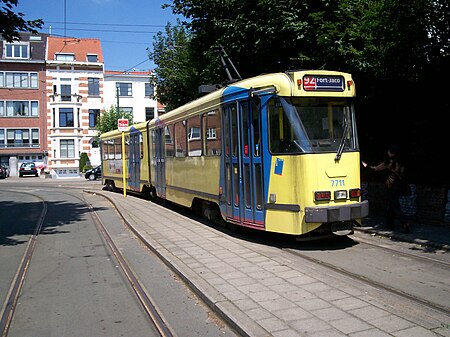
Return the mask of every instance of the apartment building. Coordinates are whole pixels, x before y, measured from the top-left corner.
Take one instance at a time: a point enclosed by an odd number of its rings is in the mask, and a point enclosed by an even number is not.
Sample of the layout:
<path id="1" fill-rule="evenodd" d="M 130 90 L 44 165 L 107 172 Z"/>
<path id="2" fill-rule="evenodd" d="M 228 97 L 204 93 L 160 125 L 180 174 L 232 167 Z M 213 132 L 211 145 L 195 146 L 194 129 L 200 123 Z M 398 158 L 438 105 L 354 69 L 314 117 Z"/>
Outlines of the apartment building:
<path id="1" fill-rule="evenodd" d="M 53 178 L 64 178 L 79 177 L 80 172 L 79 161 L 81 153 L 87 153 L 92 166 L 100 164 L 100 152 L 95 125 L 104 105 L 103 97 L 104 69 L 104 63 L 100 39 L 48 37 L 46 56 L 46 93 L 47 105 L 46 124 L 48 131 L 48 165 Z"/>
<path id="2" fill-rule="evenodd" d="M 47 34 L 33 35 L 29 33 L 22 33 L 19 41 L 8 42 L 0 38 L 0 163 L 10 168 L 10 175 L 18 175 L 18 168 L 23 161 L 34 161 L 39 167 L 44 168 L 47 164 L 47 129 L 46 120 L 45 53 Z"/>
<path id="3" fill-rule="evenodd" d="M 106 111 L 112 106 L 116 107 L 119 105 L 120 110 L 131 113 L 133 117 L 133 123 L 142 122 L 158 116 L 163 110 L 161 105 L 158 106 L 158 102 L 153 97 L 155 90 L 150 81 L 151 71 L 143 72 L 133 71 L 129 72 L 107 71 L 106 69 L 104 77 L 104 97 L 105 103 L 104 107 Z"/>

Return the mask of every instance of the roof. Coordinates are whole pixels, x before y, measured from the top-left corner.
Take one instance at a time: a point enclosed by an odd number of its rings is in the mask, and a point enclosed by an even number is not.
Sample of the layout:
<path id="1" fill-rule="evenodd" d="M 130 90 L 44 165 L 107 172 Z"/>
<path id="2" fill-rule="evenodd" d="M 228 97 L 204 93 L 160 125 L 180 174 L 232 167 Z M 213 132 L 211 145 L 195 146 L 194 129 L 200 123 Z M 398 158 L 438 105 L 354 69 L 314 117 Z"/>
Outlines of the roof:
<path id="1" fill-rule="evenodd" d="M 87 62 L 87 55 L 97 55 L 99 63 L 104 63 L 100 40 L 95 38 L 77 38 L 67 37 L 63 38 L 59 37 L 48 37 L 47 44 L 47 53 L 46 58 L 49 62 L 55 60 L 55 54 L 75 54 L 75 62 Z"/>
<path id="2" fill-rule="evenodd" d="M 145 71 L 117 71 L 105 70 L 105 75 L 121 75 L 128 76 L 126 75 L 134 76 L 132 75 L 140 76 L 138 75 L 144 76 L 148 76 L 152 74 L 151 70 Z"/>

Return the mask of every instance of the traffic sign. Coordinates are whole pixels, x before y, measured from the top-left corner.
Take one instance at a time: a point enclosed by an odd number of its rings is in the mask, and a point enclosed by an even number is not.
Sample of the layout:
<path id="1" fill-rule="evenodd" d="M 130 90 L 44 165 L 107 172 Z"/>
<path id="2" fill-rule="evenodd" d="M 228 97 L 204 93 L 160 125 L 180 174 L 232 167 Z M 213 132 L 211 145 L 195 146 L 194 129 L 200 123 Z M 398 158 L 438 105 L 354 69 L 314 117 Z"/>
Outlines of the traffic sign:
<path id="1" fill-rule="evenodd" d="M 118 119 L 118 130 L 121 131 L 126 131 L 128 127 L 128 119 Z"/>

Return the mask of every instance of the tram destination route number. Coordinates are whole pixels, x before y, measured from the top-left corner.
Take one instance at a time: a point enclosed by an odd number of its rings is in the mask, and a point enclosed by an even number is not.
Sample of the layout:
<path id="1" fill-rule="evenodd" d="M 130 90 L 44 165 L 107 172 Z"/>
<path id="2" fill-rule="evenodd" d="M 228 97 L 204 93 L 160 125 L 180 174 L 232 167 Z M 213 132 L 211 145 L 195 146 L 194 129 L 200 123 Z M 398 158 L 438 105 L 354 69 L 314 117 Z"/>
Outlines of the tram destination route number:
<path id="1" fill-rule="evenodd" d="M 308 75 L 303 76 L 303 87 L 305 91 L 344 91 L 344 80 L 342 76 L 328 76 Z"/>

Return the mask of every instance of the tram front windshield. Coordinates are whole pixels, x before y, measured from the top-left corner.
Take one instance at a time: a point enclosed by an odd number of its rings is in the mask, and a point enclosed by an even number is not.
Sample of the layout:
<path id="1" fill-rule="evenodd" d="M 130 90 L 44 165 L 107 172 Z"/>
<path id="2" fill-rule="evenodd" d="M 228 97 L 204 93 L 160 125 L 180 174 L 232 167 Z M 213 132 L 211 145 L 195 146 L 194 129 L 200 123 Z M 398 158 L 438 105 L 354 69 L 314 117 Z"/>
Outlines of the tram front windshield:
<path id="1" fill-rule="evenodd" d="M 354 111 L 353 106 L 347 98 L 303 98 L 299 97 L 291 98 L 276 97 L 269 102 L 269 123 L 270 151 L 275 154 L 313 153 L 344 152 L 358 150 Z"/>

